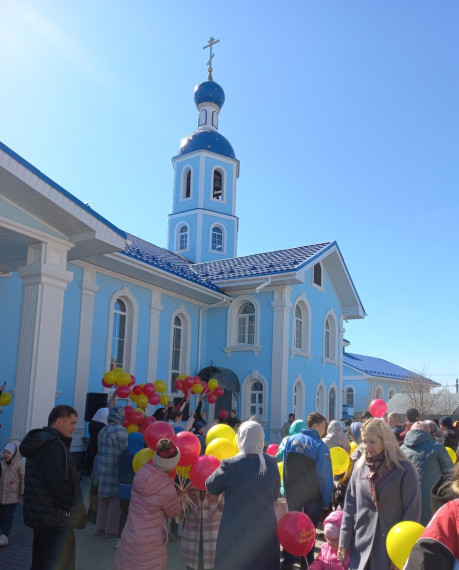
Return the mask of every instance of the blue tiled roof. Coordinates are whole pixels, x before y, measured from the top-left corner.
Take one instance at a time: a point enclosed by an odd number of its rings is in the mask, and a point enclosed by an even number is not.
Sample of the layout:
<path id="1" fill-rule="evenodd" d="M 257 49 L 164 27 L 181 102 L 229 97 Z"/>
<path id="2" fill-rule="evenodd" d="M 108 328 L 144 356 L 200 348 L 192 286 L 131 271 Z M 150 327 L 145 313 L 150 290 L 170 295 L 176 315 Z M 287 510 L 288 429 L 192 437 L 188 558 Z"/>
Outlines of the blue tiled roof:
<path id="1" fill-rule="evenodd" d="M 0 143 L 0 149 L 27 169 L 33 173 L 39 178 L 56 190 L 61 193 L 84 210 L 90 213 L 94 217 L 109 227 L 116 233 L 124 238 L 126 237 L 125 232 L 115 226 L 110 222 L 89 207 L 91 206 L 84 203 L 44 174 L 34 166 L 1 142 Z"/>
<path id="2" fill-rule="evenodd" d="M 123 253 L 127 256 L 138 260 L 149 265 L 163 270 L 167 272 L 215 291 L 219 291 L 218 287 L 203 278 L 193 270 L 193 264 L 188 260 L 168 250 L 150 243 L 130 234 L 127 234 L 128 243 L 131 242 L 131 245 L 127 245 Z"/>
<path id="3" fill-rule="evenodd" d="M 328 242 L 314 245 L 303 246 L 295 248 L 226 259 L 198 264 L 193 265 L 194 270 L 203 278 L 210 281 L 217 282 L 221 280 L 236 279 L 260 276 L 266 276 L 298 270 L 302 266 L 314 257 L 323 252 L 336 242 Z"/>
<path id="4" fill-rule="evenodd" d="M 374 357 L 350 353 L 344 352 L 343 357 L 343 363 L 351 366 L 371 376 L 395 379 L 398 380 L 410 380 L 415 374 L 414 372 L 382 359 Z M 434 385 L 438 384 L 426 377 L 425 381 Z"/>

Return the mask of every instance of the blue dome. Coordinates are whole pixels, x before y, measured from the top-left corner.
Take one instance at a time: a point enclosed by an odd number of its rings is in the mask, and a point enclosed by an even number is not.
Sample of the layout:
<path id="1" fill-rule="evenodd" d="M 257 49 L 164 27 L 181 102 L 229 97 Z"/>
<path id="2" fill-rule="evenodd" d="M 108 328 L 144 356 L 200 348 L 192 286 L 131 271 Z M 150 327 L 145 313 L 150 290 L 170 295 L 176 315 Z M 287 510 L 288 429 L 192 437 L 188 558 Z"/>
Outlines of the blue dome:
<path id="1" fill-rule="evenodd" d="M 182 141 L 179 148 L 179 155 L 187 154 L 195 151 L 204 150 L 225 156 L 235 159 L 235 153 L 229 141 L 217 131 L 207 130 L 202 130 L 194 132 L 184 139 Z"/>
<path id="2" fill-rule="evenodd" d="M 196 86 L 194 92 L 194 100 L 196 107 L 200 104 L 205 102 L 209 102 L 213 103 L 217 105 L 221 108 L 225 101 L 225 95 L 223 90 L 220 85 L 213 81 L 208 80 Z"/>

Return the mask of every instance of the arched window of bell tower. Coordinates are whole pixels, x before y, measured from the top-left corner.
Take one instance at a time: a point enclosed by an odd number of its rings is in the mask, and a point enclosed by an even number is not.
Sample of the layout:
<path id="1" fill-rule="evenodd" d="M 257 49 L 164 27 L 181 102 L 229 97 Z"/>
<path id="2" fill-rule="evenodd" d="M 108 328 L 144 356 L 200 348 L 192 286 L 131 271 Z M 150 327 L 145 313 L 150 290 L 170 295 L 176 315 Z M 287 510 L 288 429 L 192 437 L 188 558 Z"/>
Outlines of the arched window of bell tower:
<path id="1" fill-rule="evenodd" d="M 176 236 L 176 251 L 185 251 L 189 249 L 189 226 L 186 224 L 182 224 L 178 226 Z"/>
<path id="2" fill-rule="evenodd" d="M 215 169 L 213 173 L 212 196 L 213 199 L 219 200 L 223 200 L 223 172 L 219 169 Z"/>
<path id="3" fill-rule="evenodd" d="M 186 199 L 191 197 L 191 189 L 192 177 L 191 168 L 188 167 L 184 169 L 182 183 L 182 199 Z"/>
<path id="4" fill-rule="evenodd" d="M 207 120 L 207 113 L 206 109 L 202 109 L 200 112 L 198 126 L 202 126 L 206 124 Z"/>

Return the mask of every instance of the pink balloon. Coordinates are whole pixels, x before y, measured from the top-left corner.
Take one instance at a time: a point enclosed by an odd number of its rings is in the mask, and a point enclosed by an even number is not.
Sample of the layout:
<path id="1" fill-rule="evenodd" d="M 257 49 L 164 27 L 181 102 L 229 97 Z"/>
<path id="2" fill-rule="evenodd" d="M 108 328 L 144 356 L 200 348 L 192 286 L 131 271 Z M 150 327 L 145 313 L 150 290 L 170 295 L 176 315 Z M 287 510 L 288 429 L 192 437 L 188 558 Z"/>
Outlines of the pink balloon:
<path id="1" fill-rule="evenodd" d="M 314 546 L 315 542 L 315 528 L 310 518 L 304 513 L 296 511 L 291 511 L 283 516 L 278 523 L 277 534 L 280 544 L 290 553 L 296 556 L 306 556 Z"/>
<path id="2" fill-rule="evenodd" d="M 183 382 L 184 386 L 188 388 L 189 390 L 193 386 L 195 382 L 194 381 L 194 377 L 188 376 L 187 376 Z"/>
<path id="3" fill-rule="evenodd" d="M 271 444 L 267 447 L 266 452 L 266 453 L 272 456 L 276 456 L 278 452 L 279 448 L 279 445 L 277 444 Z"/>
<path id="4" fill-rule="evenodd" d="M 119 397 L 124 399 L 129 397 L 130 393 L 131 393 L 131 389 L 130 387 L 126 385 L 121 385 L 123 386 L 119 386 L 116 390 L 116 395 Z"/>
<path id="5" fill-rule="evenodd" d="M 190 480 L 193 486 L 198 489 L 204 491 L 206 490 L 205 480 L 219 467 L 221 463 L 219 459 L 213 456 L 207 455 L 203 455 L 198 458 L 191 466 L 190 471 Z"/>
<path id="6" fill-rule="evenodd" d="M 201 451 L 201 443 L 195 434 L 187 431 L 178 432 L 173 440 L 180 451 L 180 459 L 177 465 L 184 467 L 190 465 L 198 458 Z"/>
<path id="7" fill-rule="evenodd" d="M 174 383 L 174 387 L 175 387 L 177 391 L 181 391 L 183 388 L 183 380 L 179 379 L 176 379 Z"/>
<path id="8" fill-rule="evenodd" d="M 152 383 L 146 383 L 143 388 L 143 394 L 144 394 L 149 398 L 155 394 L 156 390 L 156 388 L 154 384 Z"/>
<path id="9" fill-rule="evenodd" d="M 106 388 L 112 388 L 113 386 L 109 384 L 106 382 L 105 382 L 104 378 L 102 378 L 102 382 L 101 380 L 103 386 Z"/>
<path id="10" fill-rule="evenodd" d="M 369 406 L 369 410 L 373 417 L 377 418 L 381 418 L 387 411 L 387 404 L 381 399 L 376 399 L 371 402 Z"/>
<path id="11" fill-rule="evenodd" d="M 216 402 L 217 398 L 217 396 L 215 394 L 211 393 L 207 396 L 207 399 L 208 403 L 212 404 Z"/>
<path id="12" fill-rule="evenodd" d="M 160 403 L 161 395 L 157 393 L 155 393 L 148 399 L 148 403 L 152 405 L 156 405 Z"/>
<path id="13" fill-rule="evenodd" d="M 224 388 L 219 386 L 212 392 L 218 397 L 223 396 L 224 394 Z"/>
<path id="14" fill-rule="evenodd" d="M 150 449 L 155 450 L 157 444 L 159 440 L 164 438 L 171 439 L 174 437 L 175 433 L 172 426 L 166 422 L 162 421 L 158 421 L 149 425 L 144 434 L 145 441 L 147 445 Z"/>

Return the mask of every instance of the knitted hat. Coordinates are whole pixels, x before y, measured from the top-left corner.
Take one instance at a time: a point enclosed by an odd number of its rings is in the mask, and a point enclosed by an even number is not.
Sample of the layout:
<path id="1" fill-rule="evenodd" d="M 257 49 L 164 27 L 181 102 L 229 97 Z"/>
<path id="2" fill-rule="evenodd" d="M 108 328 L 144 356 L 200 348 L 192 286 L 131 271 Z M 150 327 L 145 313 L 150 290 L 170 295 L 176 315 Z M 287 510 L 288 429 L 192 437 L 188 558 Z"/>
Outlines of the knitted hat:
<path id="1" fill-rule="evenodd" d="M 448 428 L 452 428 L 453 426 L 452 422 L 452 418 L 448 416 L 444 416 L 440 418 L 439 422 L 441 426 L 444 426 Z"/>
<path id="2" fill-rule="evenodd" d="M 120 407 L 115 407 L 111 409 L 110 410 L 108 416 L 108 422 L 121 425 L 124 423 L 125 419 L 125 413 L 124 408 Z"/>
<path id="3" fill-rule="evenodd" d="M 4 451 L 8 451 L 14 456 L 16 452 L 17 448 L 15 444 L 10 442 L 11 443 L 6 443 L 3 449 Z"/>
<path id="4" fill-rule="evenodd" d="M 205 423 L 201 421 L 196 421 L 194 425 L 194 428 L 195 432 L 199 432 L 201 429 L 205 427 Z"/>
<path id="5" fill-rule="evenodd" d="M 153 457 L 153 462 L 156 467 L 164 471 L 169 472 L 173 470 L 177 465 L 180 458 L 180 451 L 172 441 L 168 439 L 164 438 L 158 441 L 156 448 L 155 453 Z"/>
<path id="6" fill-rule="evenodd" d="M 426 433 L 430 433 L 430 428 L 427 422 L 419 421 L 416 422 L 411 425 L 411 430 L 422 430 L 428 432 Z"/>
<path id="7" fill-rule="evenodd" d="M 343 511 L 334 511 L 325 518 L 323 528 L 325 537 L 334 540 L 339 540 L 340 530 L 343 515 Z"/>

